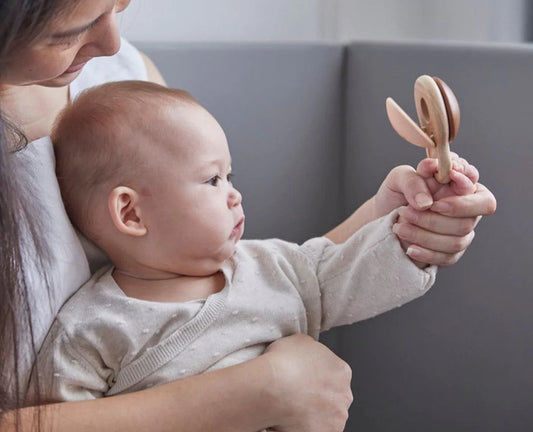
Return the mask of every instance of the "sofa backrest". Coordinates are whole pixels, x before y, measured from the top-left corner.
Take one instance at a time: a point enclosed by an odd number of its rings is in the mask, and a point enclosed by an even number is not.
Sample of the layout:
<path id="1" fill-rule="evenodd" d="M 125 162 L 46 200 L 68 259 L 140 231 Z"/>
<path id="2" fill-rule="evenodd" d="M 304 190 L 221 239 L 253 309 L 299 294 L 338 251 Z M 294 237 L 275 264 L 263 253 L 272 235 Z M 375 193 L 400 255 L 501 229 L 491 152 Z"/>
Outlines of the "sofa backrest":
<path id="1" fill-rule="evenodd" d="M 533 47 L 492 45 L 381 43 L 351 43 L 347 49 L 346 122 L 345 183 L 345 215 L 376 189 L 386 172 L 395 165 L 406 163 L 415 166 L 425 151 L 404 141 L 392 129 L 385 114 L 384 99 L 390 95 L 416 120 L 413 85 L 419 75 L 439 76 L 454 90 L 461 108 L 461 124 L 452 148 L 479 168 L 482 183 L 489 187 L 498 200 L 497 213 L 480 221 L 474 242 L 460 261 L 451 268 L 440 270 L 435 286 L 421 299 L 370 321 L 344 329 L 338 333 L 338 352 L 354 366 L 354 387 L 356 402 L 352 411 L 348 430 L 375 431 L 518 431 L 533 430 L 531 403 L 533 391 L 533 293 L 533 230 L 531 226 L 533 199 L 529 174 L 533 168 L 533 143 L 531 139 L 533 123 Z"/>
<path id="2" fill-rule="evenodd" d="M 234 159 L 235 183 L 244 195 L 248 238 L 279 237 L 298 242 L 327 231 L 374 193 L 390 168 L 405 162 L 415 166 L 425 153 L 395 135 L 385 115 L 385 98 L 391 96 L 416 119 L 412 87 L 419 74 L 439 75 L 455 92 L 461 108 L 461 126 L 452 148 L 476 165 L 482 174 L 481 181 L 493 191 L 500 203 L 496 214 L 481 221 L 475 241 L 460 262 L 449 269 L 441 269 L 435 287 L 419 300 L 368 321 L 328 332 L 323 339 L 353 366 L 355 399 L 346 431 L 530 431 L 533 419 L 530 401 L 533 390 L 533 278 L 529 266 L 533 263 L 531 217 L 533 202 L 528 173 L 533 168 L 533 152 L 530 129 L 533 124 L 533 48 L 526 46 L 356 42 L 348 44 L 213 44 L 139 45 L 158 65 L 170 86 L 185 88 L 198 98 L 215 116 L 226 131 Z"/>

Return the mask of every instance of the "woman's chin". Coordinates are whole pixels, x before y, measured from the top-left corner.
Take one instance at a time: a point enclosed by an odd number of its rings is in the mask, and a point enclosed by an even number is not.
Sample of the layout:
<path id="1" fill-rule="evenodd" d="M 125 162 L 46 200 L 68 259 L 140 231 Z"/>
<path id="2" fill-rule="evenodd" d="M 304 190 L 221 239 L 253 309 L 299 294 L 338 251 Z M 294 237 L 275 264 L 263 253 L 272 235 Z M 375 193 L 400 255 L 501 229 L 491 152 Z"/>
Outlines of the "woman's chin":
<path id="1" fill-rule="evenodd" d="M 37 84 L 46 87 L 62 87 L 67 86 L 79 76 L 83 69 L 78 70 L 73 72 L 66 72 L 54 78 L 44 81 L 35 84 Z"/>

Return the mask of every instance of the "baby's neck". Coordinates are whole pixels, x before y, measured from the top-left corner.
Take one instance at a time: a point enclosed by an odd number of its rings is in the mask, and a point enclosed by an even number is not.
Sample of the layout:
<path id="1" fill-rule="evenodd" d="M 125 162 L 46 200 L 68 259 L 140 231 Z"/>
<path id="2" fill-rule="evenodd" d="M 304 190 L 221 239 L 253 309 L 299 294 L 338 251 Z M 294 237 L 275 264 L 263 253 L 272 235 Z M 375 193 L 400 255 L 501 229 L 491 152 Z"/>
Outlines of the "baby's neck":
<path id="1" fill-rule="evenodd" d="M 184 302 L 205 299 L 210 295 L 221 291 L 225 285 L 225 278 L 222 272 L 218 272 L 212 275 L 202 277 L 184 276 L 176 276 L 175 278 L 155 279 L 149 279 L 143 278 L 115 269 L 113 273 L 113 278 L 122 291 L 129 297 L 150 301 L 159 302 Z"/>

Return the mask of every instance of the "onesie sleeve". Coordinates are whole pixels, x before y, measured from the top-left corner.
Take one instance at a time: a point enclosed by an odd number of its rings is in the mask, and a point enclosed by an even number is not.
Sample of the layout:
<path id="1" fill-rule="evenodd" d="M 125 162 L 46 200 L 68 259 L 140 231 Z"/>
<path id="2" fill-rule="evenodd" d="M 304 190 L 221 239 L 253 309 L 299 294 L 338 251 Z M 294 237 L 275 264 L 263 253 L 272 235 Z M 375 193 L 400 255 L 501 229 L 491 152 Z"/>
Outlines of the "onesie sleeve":
<path id="1" fill-rule="evenodd" d="M 310 240 L 301 246 L 302 250 L 315 265 L 317 281 L 319 286 L 321 307 L 320 325 L 321 331 L 337 326 L 348 324 L 369 318 L 400 306 L 422 295 L 433 285 L 436 275 L 436 265 L 421 270 L 410 260 L 401 247 L 400 242 L 392 231 L 392 226 L 397 217 L 397 210 L 364 226 L 342 244 L 336 244 L 324 237 Z"/>
<path id="2" fill-rule="evenodd" d="M 26 405 L 30 405 L 36 402 L 47 403 L 93 399 L 104 397 L 109 388 L 108 381 L 112 376 L 111 371 L 103 366 L 101 359 L 96 355 L 91 355 L 91 350 L 84 350 L 83 343 L 77 338 L 71 338 L 62 326 L 59 321 L 55 321 L 39 353 L 31 376 L 29 389 L 26 399 Z M 39 393 L 39 398 L 35 397 Z"/>

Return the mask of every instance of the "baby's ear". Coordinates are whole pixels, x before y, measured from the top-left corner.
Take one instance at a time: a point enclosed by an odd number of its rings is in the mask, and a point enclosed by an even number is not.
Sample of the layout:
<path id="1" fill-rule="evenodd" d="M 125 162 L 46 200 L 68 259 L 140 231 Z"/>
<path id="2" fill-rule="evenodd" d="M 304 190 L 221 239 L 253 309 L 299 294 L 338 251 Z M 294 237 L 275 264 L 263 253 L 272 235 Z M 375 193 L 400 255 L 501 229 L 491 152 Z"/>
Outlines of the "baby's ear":
<path id="1" fill-rule="evenodd" d="M 134 236 L 142 236 L 147 233 L 147 229 L 142 218 L 141 211 L 139 204 L 139 195 L 134 189 L 124 186 L 118 186 L 113 189 L 109 195 L 108 202 L 108 206 L 111 218 L 116 228 L 123 233 Z"/>

